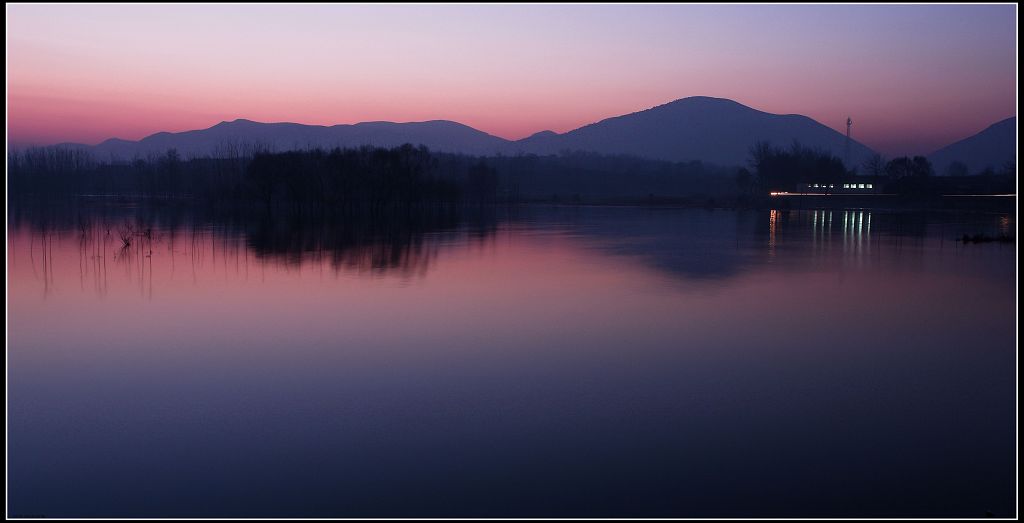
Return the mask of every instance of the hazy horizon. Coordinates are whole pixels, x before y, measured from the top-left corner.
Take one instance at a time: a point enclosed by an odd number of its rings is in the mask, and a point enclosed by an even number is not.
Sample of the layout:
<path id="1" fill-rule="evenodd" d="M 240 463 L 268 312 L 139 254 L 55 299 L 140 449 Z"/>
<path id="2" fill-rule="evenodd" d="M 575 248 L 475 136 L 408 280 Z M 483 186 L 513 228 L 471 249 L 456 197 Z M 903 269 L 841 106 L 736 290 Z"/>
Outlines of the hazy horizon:
<path id="1" fill-rule="evenodd" d="M 690 5 L 488 6 L 252 5 L 242 11 L 229 6 L 44 6 L 8 5 L 8 144 L 98 143 L 111 138 L 137 140 L 154 133 L 202 129 L 234 119 L 326 125 L 379 121 L 452 120 L 512 141 L 545 130 L 564 132 L 610 117 L 631 113 L 694 95 L 727 98 L 768 113 L 806 115 L 842 133 L 847 115 L 854 119 L 853 138 L 886 155 L 927 154 L 1016 114 L 1015 6 L 696 6 Z"/>

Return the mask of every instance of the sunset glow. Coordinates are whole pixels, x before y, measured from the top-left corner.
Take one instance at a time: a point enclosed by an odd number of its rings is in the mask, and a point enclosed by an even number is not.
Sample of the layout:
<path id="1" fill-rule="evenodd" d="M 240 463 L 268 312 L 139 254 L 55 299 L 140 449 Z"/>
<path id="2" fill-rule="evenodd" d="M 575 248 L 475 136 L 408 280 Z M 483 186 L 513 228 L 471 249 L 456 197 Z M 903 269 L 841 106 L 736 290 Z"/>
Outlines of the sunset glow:
<path id="1" fill-rule="evenodd" d="M 331 5 L 171 6 L 136 5 L 48 6 L 7 6 L 8 143 L 14 145 L 74 142 L 94 144 L 109 138 L 139 139 L 155 132 L 198 129 L 236 118 L 321 124 L 390 121 L 454 120 L 504 138 L 518 139 L 542 130 L 567 131 L 598 120 L 697 95 L 729 98 L 767 112 L 804 114 L 844 133 L 846 116 L 853 117 L 855 138 L 886 155 L 926 153 L 1015 114 L 1015 6 L 623 6 L 409 6 Z"/>

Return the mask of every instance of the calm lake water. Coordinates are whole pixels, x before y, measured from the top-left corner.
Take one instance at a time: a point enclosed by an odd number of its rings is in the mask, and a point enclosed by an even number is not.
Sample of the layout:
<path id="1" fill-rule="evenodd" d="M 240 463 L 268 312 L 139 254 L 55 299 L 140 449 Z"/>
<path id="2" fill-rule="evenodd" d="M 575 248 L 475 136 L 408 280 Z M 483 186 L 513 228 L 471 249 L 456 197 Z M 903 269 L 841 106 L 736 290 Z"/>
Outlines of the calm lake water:
<path id="1" fill-rule="evenodd" d="M 1015 215 L 882 213 L 877 211 L 748 211 L 533 206 L 499 218 L 317 228 L 293 223 L 159 219 L 128 209 L 117 215 L 46 221 L 15 216 L 8 231 L 8 502 L 11 515 L 80 516 L 986 516 L 1015 515 L 1015 244 L 960 244 L 962 233 L 1015 233 Z"/>

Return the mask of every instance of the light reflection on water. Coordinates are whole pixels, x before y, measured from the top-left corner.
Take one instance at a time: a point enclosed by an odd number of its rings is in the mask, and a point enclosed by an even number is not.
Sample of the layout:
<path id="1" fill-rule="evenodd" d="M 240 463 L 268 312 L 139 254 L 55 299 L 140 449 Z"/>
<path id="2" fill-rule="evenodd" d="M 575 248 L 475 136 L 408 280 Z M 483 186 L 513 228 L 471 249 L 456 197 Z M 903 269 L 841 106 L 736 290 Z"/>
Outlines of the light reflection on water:
<path id="1" fill-rule="evenodd" d="M 514 216 L 468 220 L 450 217 L 322 224 L 251 220 L 208 222 L 122 215 L 51 222 L 16 221 L 9 233 L 9 472 L 11 513 L 68 516 L 727 516 L 1012 515 L 1014 504 L 1014 245 L 957 243 L 958 235 L 1013 230 L 1012 215 L 879 213 L 867 210 L 745 211 L 565 207 L 526 209 Z"/>

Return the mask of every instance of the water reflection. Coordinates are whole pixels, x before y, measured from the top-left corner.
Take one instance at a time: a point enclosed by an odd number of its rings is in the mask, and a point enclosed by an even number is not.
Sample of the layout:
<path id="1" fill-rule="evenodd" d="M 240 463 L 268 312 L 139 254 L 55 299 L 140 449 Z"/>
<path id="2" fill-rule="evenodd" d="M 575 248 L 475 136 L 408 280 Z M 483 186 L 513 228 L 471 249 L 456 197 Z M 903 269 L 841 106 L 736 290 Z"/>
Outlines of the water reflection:
<path id="1" fill-rule="evenodd" d="M 551 210 L 535 217 L 545 230 L 557 227 L 582 245 L 604 253 L 631 257 L 640 263 L 655 267 L 676 278 L 693 281 L 734 278 L 746 272 L 766 270 L 799 271 L 832 270 L 836 268 L 867 270 L 890 264 L 922 259 L 931 249 L 957 251 L 963 248 L 954 240 L 964 233 L 994 233 L 1013 221 L 1013 217 L 999 214 L 903 213 L 866 210 L 769 210 L 765 211 L 647 210 L 612 208 L 592 208 L 584 211 L 565 209 Z"/>
<path id="2" fill-rule="evenodd" d="M 867 210 L 814 210 L 796 214 L 799 220 L 809 223 L 811 234 L 811 242 L 810 247 L 817 257 L 826 257 L 832 252 L 833 244 L 833 219 L 837 225 L 836 236 L 841 236 L 841 251 L 846 261 L 856 266 L 862 266 L 871 257 L 872 239 L 872 212 Z"/>
<path id="3" fill-rule="evenodd" d="M 227 220 L 128 207 L 121 209 L 102 208 L 93 215 L 78 208 L 73 218 L 19 214 L 9 242 L 12 263 L 19 263 L 18 250 L 28 251 L 27 261 L 45 296 L 51 294 L 55 281 L 54 258 L 66 261 L 72 240 L 77 248 L 77 270 L 80 289 L 92 288 L 98 296 L 109 293 L 111 270 L 116 270 L 145 296 L 153 297 L 154 273 L 173 281 L 184 272 L 197 285 L 204 275 L 248 281 L 252 274 L 263 275 L 268 265 L 295 271 L 361 277 L 391 276 L 406 282 L 425 277 L 444 249 L 473 243 L 482 248 L 506 235 L 555 235 L 594 251 L 631 258 L 678 278 L 697 280 L 730 278 L 781 260 L 784 270 L 811 270 L 832 264 L 862 269 L 885 262 L 878 248 L 901 250 L 901 259 L 919 257 L 930 247 L 955 249 L 958 235 L 1012 231 L 1013 217 L 1006 215 L 967 214 L 929 216 L 907 213 L 879 213 L 868 210 L 746 211 L 664 210 L 609 208 L 539 207 L 516 210 L 478 209 L 467 212 L 437 212 L 376 216 L 356 215 L 330 218 L 307 216 L 232 216 Z"/>
<path id="4" fill-rule="evenodd" d="M 376 277 L 388 276 L 407 281 L 425 276 L 444 244 L 471 242 L 482 246 L 493 240 L 499 225 L 499 209 L 474 209 L 458 213 L 448 210 L 380 215 L 304 216 L 233 215 L 221 218 L 128 206 L 121 208 L 99 206 L 55 217 L 53 213 L 37 214 L 26 212 L 18 214 L 9 238 L 11 264 L 28 263 L 45 296 L 51 294 L 57 278 L 53 260 L 58 259 L 60 278 L 69 277 L 68 260 L 77 259 L 77 277 L 82 291 L 90 287 L 99 297 L 109 293 L 111 273 L 130 282 L 144 296 L 153 297 L 155 272 L 158 280 L 175 281 L 186 274 L 194 285 L 209 277 L 248 281 L 252 275 L 263 275 L 268 266 L 311 273 Z M 17 251 L 27 250 L 27 260 L 21 260 Z"/>
<path id="5" fill-rule="evenodd" d="M 1015 494 L 1015 249 L 1008 244 L 961 245 L 952 238 L 1013 227 L 1014 216 L 975 214 L 896 214 L 865 210 L 743 211 L 534 206 L 513 211 L 337 218 L 230 215 L 126 206 L 35 213 L 16 209 L 9 232 L 9 501 L 12 513 L 52 516 L 509 517 L 965 516 L 1013 515 Z"/>

